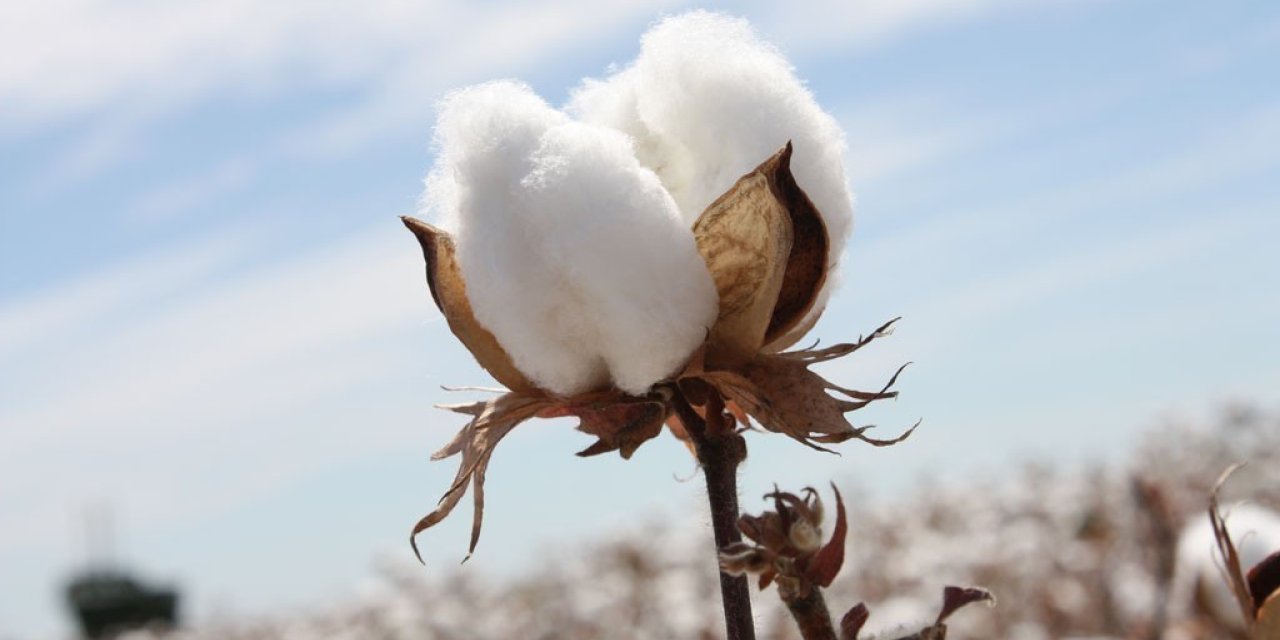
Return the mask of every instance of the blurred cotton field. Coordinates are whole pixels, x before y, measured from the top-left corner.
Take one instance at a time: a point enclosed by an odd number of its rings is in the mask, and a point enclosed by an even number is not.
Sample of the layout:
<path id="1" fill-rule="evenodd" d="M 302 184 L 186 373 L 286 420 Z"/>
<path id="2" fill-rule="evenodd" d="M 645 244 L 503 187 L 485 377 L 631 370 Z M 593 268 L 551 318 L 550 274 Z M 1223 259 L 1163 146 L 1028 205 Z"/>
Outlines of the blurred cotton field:
<path id="1" fill-rule="evenodd" d="M 1020 640 L 1157 637 L 1172 640 L 1235 638 L 1239 616 L 1227 597 L 1211 535 L 1205 536 L 1207 495 L 1223 466 L 1246 455 L 1254 462 L 1234 478 L 1224 496 L 1229 502 L 1248 501 L 1227 517 L 1235 536 L 1264 545 L 1280 542 L 1280 417 L 1243 406 L 1226 409 L 1216 421 L 1199 424 L 1171 422 L 1149 430 L 1134 455 L 1121 463 L 1062 469 L 1051 465 L 1017 465 L 985 480 L 943 486 L 926 483 L 893 502 L 874 498 L 874 486 L 845 486 L 851 527 L 846 568 L 826 595 L 833 609 L 865 601 L 872 614 L 865 630 L 874 632 L 928 621 L 938 609 L 941 583 L 982 584 L 1000 600 L 995 608 L 976 607 L 956 615 L 949 626 L 956 637 Z M 180 638 L 371 638 L 428 639 L 571 638 L 720 638 L 719 594 L 702 526 L 694 522 L 648 521 L 617 537 L 557 548 L 530 571 L 508 582 L 485 581 L 461 568 L 439 576 L 385 566 L 361 599 L 328 604 L 323 611 L 252 620 L 225 620 L 176 634 Z M 760 638 L 797 638 L 793 623 L 771 592 L 755 597 Z M 742 505 L 749 512 L 760 503 L 748 494 Z"/>

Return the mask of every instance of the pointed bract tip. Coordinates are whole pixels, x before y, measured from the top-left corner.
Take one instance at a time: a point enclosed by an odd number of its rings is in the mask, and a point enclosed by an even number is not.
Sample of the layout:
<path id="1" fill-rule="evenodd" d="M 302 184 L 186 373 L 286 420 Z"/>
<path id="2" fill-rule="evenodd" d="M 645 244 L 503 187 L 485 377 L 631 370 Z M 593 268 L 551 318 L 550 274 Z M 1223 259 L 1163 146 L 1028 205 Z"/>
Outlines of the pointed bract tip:
<path id="1" fill-rule="evenodd" d="M 414 554 L 419 563 L 425 566 L 425 562 L 422 557 L 419 549 L 416 543 L 416 531 L 410 535 L 409 541 Z"/>
<path id="2" fill-rule="evenodd" d="M 427 238 L 434 238 L 443 233 L 441 230 L 423 221 L 408 215 L 404 215 L 399 217 L 403 224 L 420 239 Z"/>
<path id="3" fill-rule="evenodd" d="M 948 586 L 944 587 L 943 605 L 934 624 L 939 625 L 943 623 L 958 610 L 970 604 L 984 602 L 991 608 L 996 605 L 996 598 L 989 590 L 979 587 L 967 587 Z"/>
<path id="4" fill-rule="evenodd" d="M 790 175 L 790 162 L 793 152 L 793 147 L 792 142 L 788 140 L 784 147 L 777 152 L 776 156 L 778 169 Z"/>
<path id="5" fill-rule="evenodd" d="M 859 634 L 861 630 L 869 618 L 870 612 L 864 603 L 860 603 L 853 607 L 842 617 L 841 624 L 841 640 L 858 640 Z"/>

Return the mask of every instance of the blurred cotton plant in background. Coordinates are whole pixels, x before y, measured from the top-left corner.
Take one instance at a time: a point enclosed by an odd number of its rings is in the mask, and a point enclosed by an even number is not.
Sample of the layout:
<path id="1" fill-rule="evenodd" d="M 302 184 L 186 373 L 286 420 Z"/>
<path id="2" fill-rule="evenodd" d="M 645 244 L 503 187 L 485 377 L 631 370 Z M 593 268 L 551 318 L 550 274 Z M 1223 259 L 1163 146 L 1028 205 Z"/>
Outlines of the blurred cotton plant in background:
<path id="1" fill-rule="evenodd" d="M 1243 442 L 1257 449 L 1252 461 L 1224 487 L 1225 505 L 1246 497 L 1254 508 L 1229 507 L 1223 511 L 1244 563 L 1252 561 L 1249 545 L 1280 539 L 1274 516 L 1280 511 L 1280 414 L 1254 413 L 1244 420 L 1230 417 L 1201 424 L 1157 424 L 1148 430 L 1148 438 L 1132 458 L 1082 470 L 1027 465 L 988 479 L 922 486 L 896 499 L 871 498 L 873 487 L 841 484 L 848 505 L 845 567 L 827 591 L 832 603 L 866 603 L 858 638 L 897 639 L 935 621 L 942 601 L 939 584 L 981 583 L 1001 598 L 999 607 L 964 612 L 947 620 L 948 637 L 1010 640 L 1097 639 L 1223 640 L 1243 637 L 1240 615 L 1225 582 L 1205 512 L 1208 491 L 1219 473 L 1209 468 L 1234 458 Z M 499 640 L 510 638 L 597 640 L 711 639 L 723 636 L 717 614 L 718 590 L 699 526 L 689 522 L 645 522 L 614 535 L 562 543 L 542 553 L 526 573 L 498 579 L 461 568 L 421 573 L 387 562 L 364 598 L 325 606 L 323 611 L 283 613 L 268 619 L 245 617 L 177 632 L 176 637 L 192 639 L 398 638 L 402 640 Z M 794 640 L 800 636 L 781 598 L 757 598 L 756 621 L 761 638 Z M 1128 490 L 1136 477 L 1162 496 L 1163 515 L 1179 535 L 1164 537 L 1150 527 L 1152 501 Z M 834 537 L 838 518 L 829 504 L 822 519 L 827 539 Z M 1177 557 L 1176 580 L 1161 570 L 1162 555 Z M 1162 592 L 1161 583 L 1172 578 L 1179 586 Z"/>
<path id="2" fill-rule="evenodd" d="M 519 423 L 534 417 L 574 416 L 597 441 L 579 455 L 618 451 L 625 458 L 667 426 L 694 451 L 707 482 L 717 548 L 738 543 L 736 469 L 747 454 L 741 432 L 755 423 L 813 447 L 858 438 L 881 447 L 903 439 L 878 440 L 848 422 L 844 414 L 892 396 L 897 373 L 877 392 L 840 387 L 811 372 L 808 367 L 847 355 L 888 333 L 891 322 L 853 343 L 787 352 L 818 320 L 832 285 L 832 274 L 852 222 L 852 204 L 843 167 L 844 135 L 773 48 L 757 39 L 747 22 L 702 11 L 665 19 L 644 37 L 638 60 L 605 80 L 588 80 L 563 111 L 553 108 L 523 84 L 504 80 L 456 91 L 443 100 L 436 129 L 437 161 L 426 181 L 425 212 L 440 225 L 404 218 L 423 248 L 431 294 L 453 332 L 505 389 L 493 399 L 447 407 L 473 418 L 435 458 L 462 455 L 459 472 L 437 508 L 417 523 L 410 538 L 442 521 L 471 487 L 475 507 L 470 550 L 479 542 L 486 470 L 496 444 Z M 733 639 L 755 637 L 745 579 L 724 575 L 722 585 L 728 634 Z"/>

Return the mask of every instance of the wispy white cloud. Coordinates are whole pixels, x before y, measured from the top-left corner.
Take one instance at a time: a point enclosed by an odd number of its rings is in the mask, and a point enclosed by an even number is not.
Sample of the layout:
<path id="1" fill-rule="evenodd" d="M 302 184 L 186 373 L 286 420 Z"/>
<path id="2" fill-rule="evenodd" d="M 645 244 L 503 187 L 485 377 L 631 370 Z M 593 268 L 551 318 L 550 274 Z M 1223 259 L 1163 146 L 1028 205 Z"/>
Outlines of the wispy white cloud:
<path id="1" fill-rule="evenodd" d="M 65 526 L 68 507 L 106 496 L 123 497 L 144 531 L 169 518 L 198 518 L 274 491 L 308 473 L 390 447 L 388 436 L 405 437 L 401 424 L 417 426 L 416 413 L 424 408 L 409 394 L 389 406 L 361 395 L 360 389 L 396 387 L 404 376 L 420 379 L 434 367 L 463 365 L 443 358 L 448 348 L 423 361 L 420 349 L 405 346 L 406 334 L 422 345 L 435 330 L 447 334 L 430 304 L 417 247 L 393 219 L 375 230 L 253 270 L 218 273 L 238 245 L 213 242 L 193 245 L 83 278 L 37 297 L 5 306 L 2 337 L 19 351 L 21 360 L 6 357 L 0 405 L 0 465 L 6 472 L 0 491 L 0 551 L 42 542 Z M 236 471 L 213 484 L 197 469 L 215 461 Z M 101 320 L 110 310 L 128 316 L 109 324 Z M 360 429 L 369 420 L 380 421 L 380 428 Z"/>
<path id="2" fill-rule="evenodd" d="M 388 133 L 420 135 L 425 144 L 427 113 L 442 91 L 456 84 L 521 73 L 547 56 L 596 45 L 628 29 L 636 32 L 661 12 L 689 6 L 684 0 L 627 0 L 602 13 L 587 0 L 555 0 L 533 4 L 481 5 L 445 0 L 414 4 L 390 0 L 332 3 L 224 1 L 177 3 L 119 3 L 106 0 L 51 0 L 43 2 L 5 4 L 0 10 L 0 103 L 0 135 L 12 135 L 78 116 L 128 113 L 129 127 L 108 118 L 62 161 L 58 175 L 77 176 L 127 152 L 141 121 L 217 94 L 271 94 L 302 87 L 358 87 L 363 99 L 284 134 L 278 144 L 301 153 L 339 152 Z M 748 3 L 732 9 L 754 18 L 765 32 L 792 47 L 827 47 L 844 42 L 873 46 L 925 24 L 936 24 L 1027 2 L 1023 0 L 876 0 L 853 3 L 822 3 L 779 9 L 777 5 Z"/>
<path id="3" fill-rule="evenodd" d="M 137 151 L 136 140 L 142 128 L 142 122 L 136 114 L 111 114 L 103 117 L 101 124 L 83 136 L 72 141 L 60 150 L 54 160 L 27 189 L 35 195 L 47 195 L 68 184 L 72 184 L 94 176 L 106 169 L 130 159 Z M 4 137 L 3 124 L 0 121 L 0 139 Z"/>
<path id="4" fill-rule="evenodd" d="M 1209 254 L 1268 226 L 1255 209 L 1231 214 L 1221 214 L 1211 219 L 1195 219 L 1135 238 L 1120 238 L 1095 246 L 1064 248 L 1063 253 L 1034 264 L 974 280 L 963 286 L 926 297 L 921 305 L 904 311 L 908 316 L 929 320 L 931 325 L 946 328 L 928 336 L 921 352 L 937 356 L 941 350 L 965 344 L 961 336 L 979 335 L 1016 317 L 1019 311 L 1044 301 L 1061 300 L 1091 286 L 1149 270 L 1166 269 Z M 1194 300 L 1186 299 L 1183 304 L 1195 306 Z"/>
<path id="5" fill-rule="evenodd" d="M 440 3 L 409 4 L 391 1 L 315 5 L 304 3 L 260 3 L 243 0 L 173 3 L 121 3 L 104 0 L 53 0 L 39 3 L 5 3 L 0 20 L 0 94 L 9 117 L 29 121 L 92 112 L 112 103 L 139 101 L 158 102 L 232 88 L 253 89 L 286 81 L 291 71 L 312 82 L 370 69 L 417 37 L 429 41 L 447 29 L 430 18 L 443 14 Z"/>
<path id="6" fill-rule="evenodd" d="M 1017 131 L 1044 125 L 1044 118 L 1038 114 L 1021 114 L 998 117 L 970 112 L 959 113 L 939 109 L 937 105 L 947 103 L 947 97 L 937 90 L 918 90 L 909 95 L 883 98 L 873 104 L 854 105 L 837 114 L 848 138 L 847 164 L 850 183 L 859 191 L 905 174 L 924 169 L 933 163 L 982 144 L 990 143 Z"/>
<path id="7" fill-rule="evenodd" d="M 655 16 L 659 10 L 675 6 L 678 0 L 628 0 L 611 4 L 606 16 L 585 6 L 583 0 L 557 0 L 536 4 L 507 6 L 502 12 L 459 12 L 459 31 L 429 47 L 422 47 L 389 65 L 366 100 L 348 109 L 323 118 L 286 134 L 285 146 L 305 155 L 340 153 L 387 133 L 408 131 L 419 136 L 423 145 L 427 143 L 429 118 L 435 101 L 456 85 L 490 80 L 490 76 L 507 77 L 526 72 L 541 58 L 569 50 L 598 45 L 625 28 Z"/>
<path id="8" fill-rule="evenodd" d="M 153 221 L 177 216 L 245 186 L 256 172 L 255 164 L 245 157 L 236 157 L 219 164 L 208 171 L 173 183 L 162 185 L 140 195 L 126 209 L 132 216 L 142 220 Z"/>
<path id="9" fill-rule="evenodd" d="M 759 22 L 787 43 L 791 49 L 802 51 L 830 51 L 851 48 L 870 48 L 921 29 L 976 17 L 987 13 L 1027 7 L 1041 7 L 1065 4 L 1064 0 L 861 0 L 853 2 L 834 0 L 793 4 L 771 3 L 756 5 L 758 11 L 769 16 Z"/>
<path id="10" fill-rule="evenodd" d="M 398 76 L 430 84 L 433 76 L 472 71 L 514 60 L 529 63 L 550 50 L 578 44 L 622 21 L 635 20 L 669 4 L 660 0 L 635 0 L 603 14 L 581 0 L 570 0 L 498 7 L 440 0 L 415 4 L 386 0 L 318 4 L 302 2 L 259 3 L 248 0 L 172 3 L 121 3 L 104 0 L 52 0 L 38 3 L 7 3 L 0 11 L 0 95 L 9 124 L 33 124 L 78 114 L 95 113 L 117 104 L 176 104 L 217 92 L 275 92 L 287 87 L 395 83 Z"/>
<path id="11" fill-rule="evenodd" d="M 142 303 L 125 326 L 49 346 L 24 372 L 19 391 L 5 401 L 0 420 L 15 427 L 0 435 L 5 455 L 17 455 L 27 443 L 73 438 L 107 424 L 136 431 L 184 423 L 183 414 L 190 406 L 201 406 L 218 385 L 239 380 L 264 365 L 420 321 L 429 315 L 418 277 L 420 266 L 414 253 L 385 235 L 366 235 L 274 266 L 203 286 L 167 305 L 163 298 L 138 299 L 161 286 L 181 285 L 201 273 L 184 258 L 148 262 L 144 272 L 166 275 L 103 300 L 98 296 L 101 279 L 96 276 L 67 287 L 68 293 L 48 297 L 13 315 L 15 328 L 42 326 L 45 316 L 92 326 L 101 307 L 129 300 Z M 219 412 L 245 412 L 241 396 L 228 395 L 206 409 Z"/>
<path id="12" fill-rule="evenodd" d="M 1040 304 L 1072 299 L 1084 306 L 1104 304 L 1088 297 L 1087 289 L 1124 277 L 1145 277 L 1161 283 L 1160 272 L 1192 269 L 1195 261 L 1221 254 L 1274 227 L 1263 204 L 1215 211 L 1212 215 L 1180 216 L 1135 235 L 1111 237 L 1101 231 L 1082 244 L 1068 245 L 1051 239 L 1057 226 L 1068 220 L 1097 225 L 1097 216 L 1110 216 L 1117 207 L 1144 210 L 1159 202 L 1215 188 L 1222 183 L 1267 171 L 1280 163 L 1280 149 L 1268 143 L 1280 120 L 1274 107 L 1253 110 L 1200 134 L 1187 137 L 1181 146 L 1147 163 L 1087 180 L 1069 182 L 1001 204 L 943 211 L 866 242 L 853 242 L 846 264 L 847 280 L 858 293 L 837 298 L 848 303 L 888 308 L 907 317 L 913 326 L 930 326 L 928 333 L 905 333 L 899 341 L 904 350 L 870 354 L 857 365 L 860 370 L 889 368 L 900 352 L 934 363 L 965 354 L 975 337 L 1018 322 L 1019 315 Z M 1044 247 L 1034 258 L 1001 256 L 1006 247 Z M 1198 302 L 1189 296 L 1178 303 L 1195 312 Z M 1017 130 L 1035 129 L 1030 121 L 1014 125 Z M 1130 324 L 1131 331 L 1141 331 L 1140 325 Z"/>
<path id="13" fill-rule="evenodd" d="M 1116 203 L 1133 203 L 1195 192 L 1237 177 L 1258 174 L 1280 163 L 1280 147 L 1271 143 L 1280 132 L 1280 109 L 1273 105 L 1247 112 L 1197 135 L 1188 135 L 1181 146 L 1162 157 L 1095 178 L 1057 185 L 1012 201 L 986 206 L 949 210 L 943 215 L 924 217 L 917 223 L 856 249 L 856 260 L 865 265 L 907 266 L 919 255 L 937 255 L 948 248 L 955 250 L 974 245 L 979 239 L 1009 238 L 1028 233 L 1030 228 L 1064 218 L 1086 217 L 1100 206 Z M 1030 119 L 1010 125 L 1009 132 L 1029 131 L 1047 122 Z M 876 287 L 873 280 L 867 286 Z"/>
<path id="14" fill-rule="evenodd" d="M 254 243 L 244 231 L 225 232 L 148 254 L 130 258 L 102 271 L 33 291 L 26 295 L 0 301 L 0 359 L 13 358 L 15 352 L 45 347 L 51 341 L 85 329 L 106 315 L 128 309 L 141 302 L 151 300 L 204 281 L 207 277 L 234 263 Z"/>

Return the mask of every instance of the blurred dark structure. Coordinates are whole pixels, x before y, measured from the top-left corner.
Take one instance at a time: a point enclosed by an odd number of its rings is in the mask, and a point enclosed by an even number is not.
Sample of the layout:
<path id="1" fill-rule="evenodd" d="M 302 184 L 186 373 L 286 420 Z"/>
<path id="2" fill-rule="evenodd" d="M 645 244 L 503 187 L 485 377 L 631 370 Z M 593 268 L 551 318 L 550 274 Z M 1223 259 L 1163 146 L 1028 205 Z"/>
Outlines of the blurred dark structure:
<path id="1" fill-rule="evenodd" d="M 177 627 L 179 595 L 173 588 L 146 585 L 126 571 L 119 568 L 119 563 L 114 560 L 112 515 L 109 506 L 100 505 L 88 510 L 85 515 L 85 530 L 89 559 L 86 569 L 71 578 L 64 589 L 66 601 L 84 636 L 91 639 L 109 638 L 130 630 L 147 629 L 162 631 Z"/>
<path id="2" fill-rule="evenodd" d="M 173 627 L 177 625 L 178 595 L 174 589 L 148 587 L 127 574 L 108 570 L 87 571 L 72 579 L 67 586 L 65 595 L 85 636 L 93 639 L 110 637 L 124 631 L 148 627 Z"/>

